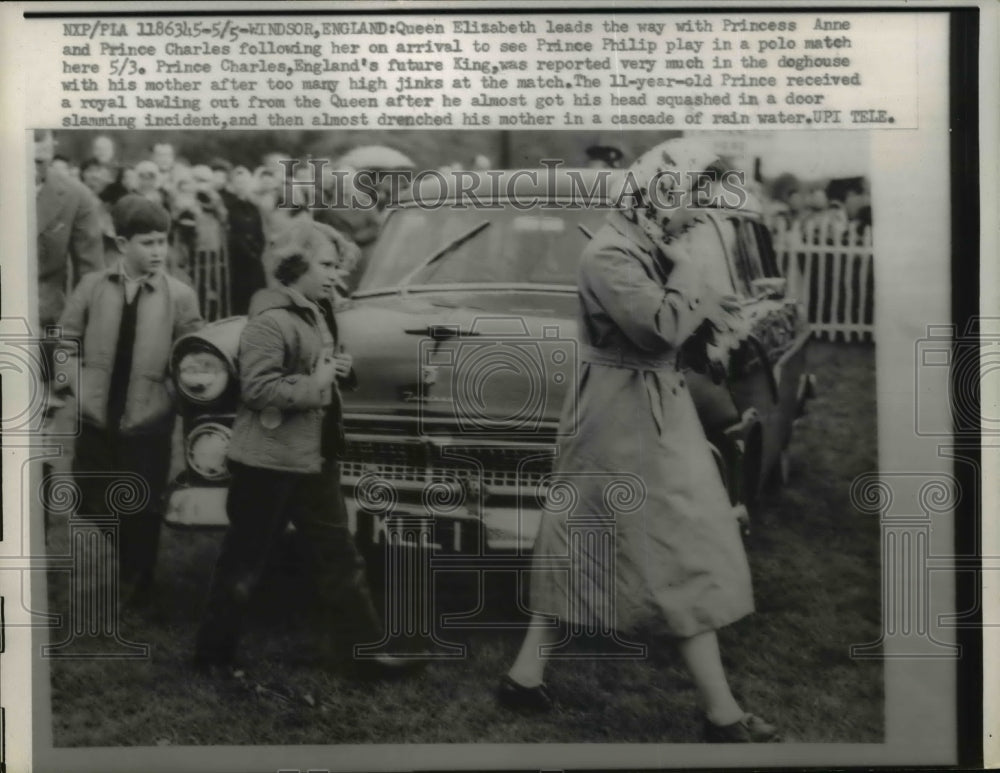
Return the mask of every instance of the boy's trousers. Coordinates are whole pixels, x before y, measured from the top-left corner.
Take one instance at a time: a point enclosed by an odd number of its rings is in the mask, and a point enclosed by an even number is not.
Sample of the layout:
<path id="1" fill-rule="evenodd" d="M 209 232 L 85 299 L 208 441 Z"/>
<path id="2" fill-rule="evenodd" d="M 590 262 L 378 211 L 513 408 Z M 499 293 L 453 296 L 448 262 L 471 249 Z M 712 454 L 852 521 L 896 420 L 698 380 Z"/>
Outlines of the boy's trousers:
<path id="1" fill-rule="evenodd" d="M 316 598 L 315 605 L 322 607 L 322 626 L 327 657 L 349 657 L 352 644 L 379 643 L 383 630 L 371 597 L 363 562 L 349 531 L 337 464 L 326 464 L 321 474 L 292 473 L 253 467 L 230 461 L 231 481 L 226 508 L 230 523 L 216 565 L 207 604 L 196 646 L 196 661 L 205 664 L 227 664 L 233 661 L 253 590 L 260 580 L 271 553 L 290 521 L 296 526 L 297 545 Z"/>
<path id="2" fill-rule="evenodd" d="M 118 561 L 120 581 L 126 590 L 147 591 L 153 579 L 163 513 L 163 498 L 169 474 L 171 435 L 167 433 L 132 435 L 123 435 L 84 423 L 75 444 L 73 466 L 74 476 L 81 493 L 80 516 L 105 516 L 115 513 L 111 500 L 116 499 L 129 506 L 133 501 L 128 489 L 134 485 L 131 475 L 142 477 L 148 487 L 148 498 L 139 511 L 119 515 Z M 116 476 L 120 488 L 114 493 Z"/>

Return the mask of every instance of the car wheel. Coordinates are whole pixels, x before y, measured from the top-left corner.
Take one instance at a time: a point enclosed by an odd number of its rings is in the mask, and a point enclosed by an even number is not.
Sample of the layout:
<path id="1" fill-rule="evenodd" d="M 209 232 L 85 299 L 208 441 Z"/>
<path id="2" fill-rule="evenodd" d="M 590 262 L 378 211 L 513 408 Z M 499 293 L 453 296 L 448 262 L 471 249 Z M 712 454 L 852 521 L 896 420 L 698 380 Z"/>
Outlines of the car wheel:
<path id="1" fill-rule="evenodd" d="M 762 484 L 761 476 L 762 454 L 760 433 L 758 429 L 749 438 L 743 460 L 742 499 L 747 511 L 747 518 L 744 533 L 748 535 L 753 527 L 759 526 L 763 521 L 765 515 L 762 501 L 765 488 Z"/>
<path id="2" fill-rule="evenodd" d="M 778 473 L 781 487 L 787 486 L 791 478 L 791 455 L 787 448 L 782 449 L 776 469 Z"/>
<path id="3" fill-rule="evenodd" d="M 778 459 L 769 473 L 767 480 L 767 490 L 770 492 L 775 492 L 787 486 L 791 478 L 792 466 L 791 455 L 788 449 L 784 447 L 781 451 Z"/>

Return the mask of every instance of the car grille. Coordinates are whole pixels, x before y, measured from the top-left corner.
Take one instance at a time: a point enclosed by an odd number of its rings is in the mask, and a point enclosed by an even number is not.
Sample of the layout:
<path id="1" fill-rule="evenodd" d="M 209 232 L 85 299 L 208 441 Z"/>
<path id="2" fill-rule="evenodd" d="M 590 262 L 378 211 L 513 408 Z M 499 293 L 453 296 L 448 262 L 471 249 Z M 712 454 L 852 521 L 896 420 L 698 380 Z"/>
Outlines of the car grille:
<path id="1" fill-rule="evenodd" d="M 418 467 L 425 466 L 425 449 L 421 444 L 400 442 L 364 440 L 352 440 L 348 440 L 346 457 L 361 463 L 373 463 L 391 466 Z"/>
<path id="2" fill-rule="evenodd" d="M 459 482 L 470 477 L 477 479 L 494 494 L 505 495 L 527 494 L 526 488 L 535 492 L 551 468 L 554 449 L 544 446 L 476 446 L 405 440 L 349 438 L 341 464 L 341 472 L 346 483 L 371 473 L 392 482 L 423 485 L 435 482 Z"/>

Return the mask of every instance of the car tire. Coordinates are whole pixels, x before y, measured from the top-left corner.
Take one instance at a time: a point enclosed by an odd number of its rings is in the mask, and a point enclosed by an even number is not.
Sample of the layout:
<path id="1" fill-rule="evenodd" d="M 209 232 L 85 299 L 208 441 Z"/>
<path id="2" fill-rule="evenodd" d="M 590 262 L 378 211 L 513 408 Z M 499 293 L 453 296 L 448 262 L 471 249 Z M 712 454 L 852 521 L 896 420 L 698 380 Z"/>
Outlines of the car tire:
<path id="1" fill-rule="evenodd" d="M 753 433 L 748 441 L 747 448 L 743 458 L 742 503 L 746 508 L 748 514 L 744 534 L 748 535 L 763 523 L 765 514 L 763 505 L 763 501 L 766 488 L 761 478 L 762 453 L 759 429 Z"/>
<path id="2" fill-rule="evenodd" d="M 782 449 L 776 462 L 770 471 L 766 483 L 766 490 L 770 493 L 776 492 L 787 486 L 791 479 L 792 475 L 792 460 L 791 455 L 787 447 Z"/>

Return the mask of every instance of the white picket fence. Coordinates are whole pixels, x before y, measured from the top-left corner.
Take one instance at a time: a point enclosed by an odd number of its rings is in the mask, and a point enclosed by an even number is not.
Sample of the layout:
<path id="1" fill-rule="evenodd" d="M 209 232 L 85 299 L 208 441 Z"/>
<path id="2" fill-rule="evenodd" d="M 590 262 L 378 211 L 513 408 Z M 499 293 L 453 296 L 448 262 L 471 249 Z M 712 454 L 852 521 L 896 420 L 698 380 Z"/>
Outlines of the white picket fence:
<path id="1" fill-rule="evenodd" d="M 790 225 L 782 218 L 769 223 L 779 265 L 787 279 L 789 296 L 799 299 L 806 305 L 814 336 L 832 341 L 874 341 L 873 248 L 870 227 L 861 228 L 857 222 L 847 222 L 826 218 L 807 219 Z"/>

